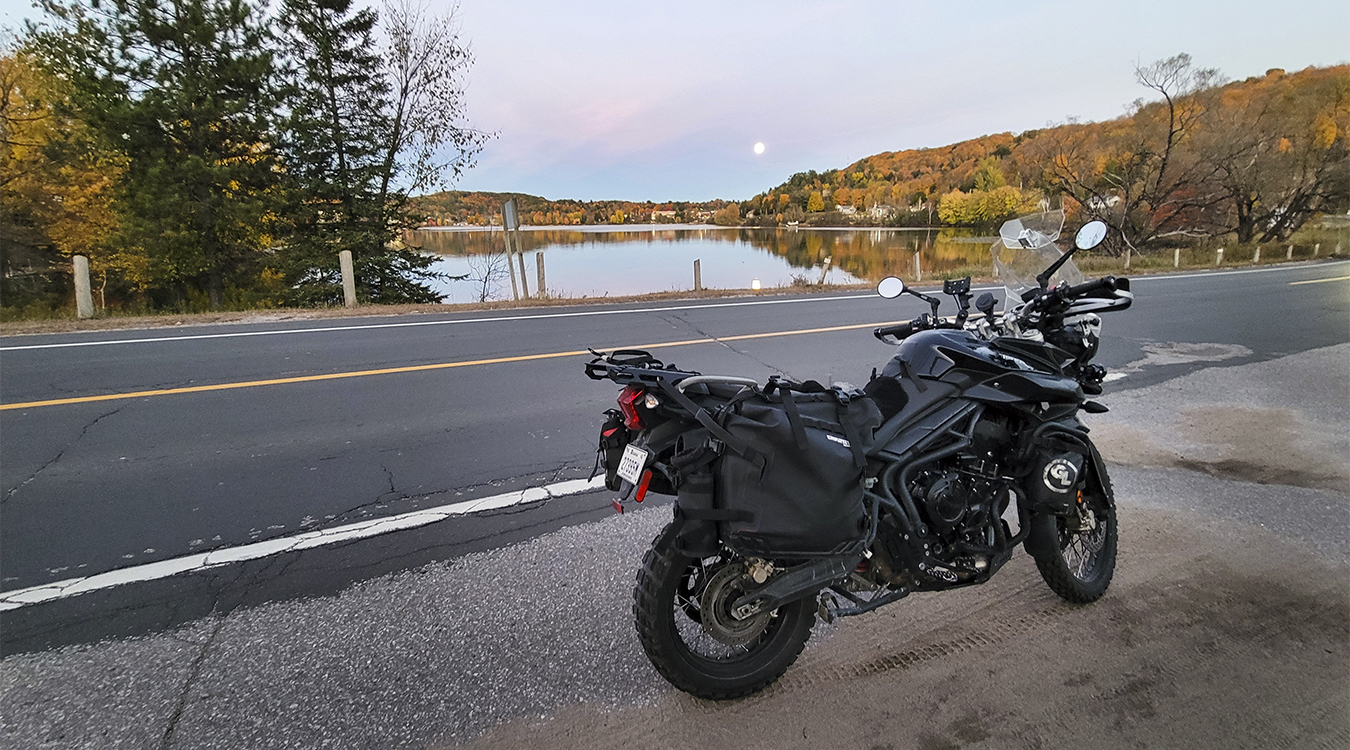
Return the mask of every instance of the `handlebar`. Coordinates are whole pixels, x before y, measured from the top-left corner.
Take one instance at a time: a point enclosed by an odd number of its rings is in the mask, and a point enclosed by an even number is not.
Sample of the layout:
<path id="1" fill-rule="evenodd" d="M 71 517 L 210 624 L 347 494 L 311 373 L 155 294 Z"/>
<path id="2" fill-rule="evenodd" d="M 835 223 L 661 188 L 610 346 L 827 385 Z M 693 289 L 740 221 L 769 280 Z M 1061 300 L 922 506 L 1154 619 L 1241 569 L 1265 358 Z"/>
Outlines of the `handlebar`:
<path id="1" fill-rule="evenodd" d="M 1117 287 L 1115 276 L 1107 276 L 1100 279 L 1079 285 L 1066 288 L 1062 293 L 1064 298 L 1080 297 L 1100 290 L 1115 291 Z"/>
<path id="2" fill-rule="evenodd" d="M 894 336 L 897 338 L 904 338 L 910 336 L 915 330 L 912 322 L 906 322 L 875 328 L 873 334 L 877 339 L 882 340 L 887 336 Z"/>
<path id="3" fill-rule="evenodd" d="M 1063 286 L 1040 292 L 1031 289 L 1032 295 L 1024 294 L 1022 299 L 1026 300 L 1030 297 L 1030 302 L 1023 314 L 1024 318 L 1033 311 L 1044 310 L 1055 307 L 1057 304 L 1079 298 L 1101 290 L 1116 291 L 1120 286 L 1116 277 L 1112 276 L 1107 276 L 1100 279 L 1075 286 Z"/>

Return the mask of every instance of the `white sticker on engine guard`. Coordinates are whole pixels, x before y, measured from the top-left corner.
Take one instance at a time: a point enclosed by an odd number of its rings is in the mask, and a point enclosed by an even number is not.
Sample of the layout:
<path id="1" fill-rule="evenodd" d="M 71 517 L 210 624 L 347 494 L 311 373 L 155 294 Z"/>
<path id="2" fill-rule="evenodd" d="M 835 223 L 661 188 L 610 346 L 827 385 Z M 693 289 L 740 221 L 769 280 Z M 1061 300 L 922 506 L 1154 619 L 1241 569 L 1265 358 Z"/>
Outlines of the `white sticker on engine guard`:
<path id="1" fill-rule="evenodd" d="M 832 435 L 827 434 L 826 437 L 827 439 L 837 443 L 845 447 L 851 447 L 851 443 L 847 440 L 843 438 Z"/>

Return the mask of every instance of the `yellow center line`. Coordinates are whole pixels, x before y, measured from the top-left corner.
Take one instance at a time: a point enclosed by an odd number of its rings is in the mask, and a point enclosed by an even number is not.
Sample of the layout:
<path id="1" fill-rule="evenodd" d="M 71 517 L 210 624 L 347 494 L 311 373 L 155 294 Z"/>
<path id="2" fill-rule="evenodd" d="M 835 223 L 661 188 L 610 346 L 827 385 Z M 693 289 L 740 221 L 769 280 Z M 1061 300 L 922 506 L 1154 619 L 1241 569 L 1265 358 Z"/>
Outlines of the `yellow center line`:
<path id="1" fill-rule="evenodd" d="M 1343 276 L 1339 277 L 1290 282 L 1289 285 L 1299 285 L 1320 283 L 1329 282 L 1350 280 L 1350 276 Z"/>
<path id="2" fill-rule="evenodd" d="M 77 397 L 39 401 L 0 404 L 0 411 L 173 395 L 322 381 L 457 368 L 484 365 L 530 361 L 588 355 L 588 350 L 580 350 L 431 364 L 261 380 L 233 382 L 207 385 Z M 872 323 L 717 337 L 711 337 L 633 346 L 615 347 L 615 349 L 655 349 L 711 343 L 726 342 L 873 328 L 886 323 Z"/>

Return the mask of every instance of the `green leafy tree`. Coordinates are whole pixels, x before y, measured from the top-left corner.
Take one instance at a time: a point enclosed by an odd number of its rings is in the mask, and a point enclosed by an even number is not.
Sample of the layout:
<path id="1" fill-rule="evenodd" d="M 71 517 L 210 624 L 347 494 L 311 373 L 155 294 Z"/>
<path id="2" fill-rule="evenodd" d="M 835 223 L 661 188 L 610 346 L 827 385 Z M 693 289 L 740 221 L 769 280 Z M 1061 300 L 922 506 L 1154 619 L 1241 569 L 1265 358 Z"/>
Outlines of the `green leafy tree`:
<path id="1" fill-rule="evenodd" d="M 212 309 L 221 307 L 226 283 L 248 284 L 261 252 L 270 245 L 279 170 L 271 147 L 273 63 L 265 18 L 242 0 L 114 0 L 110 2 L 39 0 L 52 23 L 29 29 L 47 67 L 69 80 L 71 100 L 85 120 L 126 155 L 127 168 L 119 203 L 121 245 L 144 258 L 143 278 L 146 286 L 174 288 L 178 302 L 203 289 Z"/>
<path id="2" fill-rule="evenodd" d="M 399 223 L 396 208 L 381 191 L 386 186 L 389 127 L 387 116 L 389 88 L 373 38 L 377 15 L 372 9 L 353 10 L 350 0 L 284 0 L 279 18 L 280 45 L 286 56 L 282 101 L 287 112 L 281 141 L 288 180 L 289 236 L 277 256 L 292 301 L 302 304 L 341 304 L 343 297 L 338 253 L 346 249 L 353 254 L 359 300 L 383 302 L 427 302 L 441 299 L 423 282 L 435 275 L 429 271 L 430 259 L 406 248 L 390 247 Z"/>
<path id="3" fill-rule="evenodd" d="M 451 19 L 431 17 L 405 2 L 384 5 L 385 48 L 378 49 L 373 37 L 379 18 L 374 10 L 354 8 L 350 0 L 285 0 L 279 20 L 287 62 L 285 153 L 295 189 L 292 237 L 279 256 L 295 302 L 333 304 L 342 300 L 337 255 L 342 249 L 353 252 L 358 299 L 381 303 L 440 301 L 429 283 L 443 275 L 431 270 L 436 259 L 398 241 L 403 231 L 419 225 L 423 217 L 411 207 L 407 193 L 435 185 L 447 174 L 457 176 L 471 165 L 487 136 L 464 125 L 463 76 L 472 59 L 458 39 Z M 500 208 L 481 207 L 487 215 Z"/>

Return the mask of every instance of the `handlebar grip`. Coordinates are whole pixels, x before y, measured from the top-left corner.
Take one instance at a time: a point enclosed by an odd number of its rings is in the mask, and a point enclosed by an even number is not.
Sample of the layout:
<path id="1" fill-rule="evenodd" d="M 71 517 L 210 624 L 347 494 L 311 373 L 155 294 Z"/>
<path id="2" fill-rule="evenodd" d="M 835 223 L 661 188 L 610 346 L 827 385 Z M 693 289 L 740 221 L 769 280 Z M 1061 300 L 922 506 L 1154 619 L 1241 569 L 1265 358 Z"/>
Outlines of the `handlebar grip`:
<path id="1" fill-rule="evenodd" d="M 911 321 L 906 323 L 900 323 L 888 326 L 879 327 L 874 330 L 874 336 L 879 339 L 889 335 L 899 338 L 904 338 L 914 333 L 914 328 Z"/>
<path id="2" fill-rule="evenodd" d="M 1107 276 L 1098 280 L 1084 283 L 1080 285 L 1069 287 L 1063 291 L 1063 297 L 1068 298 L 1073 298 L 1083 296 L 1102 289 L 1113 291 L 1117 289 L 1115 276 Z"/>

